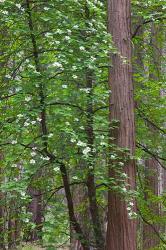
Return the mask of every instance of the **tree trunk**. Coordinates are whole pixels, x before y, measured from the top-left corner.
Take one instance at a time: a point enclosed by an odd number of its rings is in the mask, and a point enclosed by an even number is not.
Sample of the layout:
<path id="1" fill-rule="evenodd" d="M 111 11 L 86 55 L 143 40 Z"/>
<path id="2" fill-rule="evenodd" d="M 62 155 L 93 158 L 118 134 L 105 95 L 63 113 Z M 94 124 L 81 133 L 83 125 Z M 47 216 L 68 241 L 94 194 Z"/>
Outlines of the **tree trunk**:
<path id="1" fill-rule="evenodd" d="M 131 154 L 133 154 L 135 149 L 135 136 L 134 113 L 133 88 L 131 58 L 132 50 L 131 45 L 130 4 L 130 0 L 108 0 L 108 11 L 109 31 L 112 35 L 112 38 L 118 52 L 112 56 L 112 68 L 110 71 L 109 81 L 112 92 L 111 96 L 110 111 L 110 120 L 119 120 L 119 129 L 114 129 L 111 135 L 115 138 L 114 143 L 118 146 L 123 148 L 124 147 L 129 149 Z M 136 221 L 129 218 L 127 210 L 127 204 L 119 194 L 109 190 L 108 199 L 108 218 L 107 241 L 107 250 L 136 250 Z M 128 180 L 131 189 L 135 189 L 135 179 L 136 173 L 134 161 L 128 161 L 125 165 L 125 171 L 128 176 Z M 115 172 L 110 166 L 110 177 L 115 177 Z"/>
<path id="2" fill-rule="evenodd" d="M 32 200 L 29 205 L 28 208 L 28 212 L 32 213 L 32 221 L 36 226 L 36 228 L 32 230 L 29 234 L 29 239 L 32 243 L 32 241 L 36 241 L 40 239 L 41 239 L 42 225 L 43 218 L 42 203 L 42 198 L 41 191 L 36 189 L 37 188 L 30 187 L 28 191 L 29 195 L 31 196 Z"/>
<path id="3" fill-rule="evenodd" d="M 6 250 L 5 245 L 5 211 L 4 213 L 5 207 L 5 195 L 1 190 L 0 193 L 0 249 L 4 250 L 5 248 Z M 4 172 L 2 164 L 0 167 L 0 183 L 2 184 L 4 181 Z M 0 160 L 2 161 L 3 159 L 3 155 L 1 151 L 0 156 Z"/>
<path id="4" fill-rule="evenodd" d="M 67 204 L 68 208 L 69 218 L 71 225 L 72 228 L 71 229 L 73 232 L 74 230 L 77 235 L 78 239 L 81 244 L 81 246 L 82 250 L 90 250 L 89 243 L 86 238 L 78 221 L 75 214 L 74 208 L 73 201 L 71 193 L 70 186 L 67 173 L 66 168 L 64 164 L 61 164 L 60 167 L 60 169 L 64 186 L 66 196 Z"/>
<path id="5" fill-rule="evenodd" d="M 150 43 L 152 50 L 151 66 L 153 66 L 149 68 L 149 79 L 155 81 L 160 81 L 161 75 L 162 75 L 161 64 L 162 46 L 161 41 L 159 38 L 162 31 L 162 28 L 160 24 L 156 24 L 152 23 L 151 30 L 151 43 Z M 152 158 L 145 161 L 146 173 L 146 181 L 147 187 L 154 195 L 158 196 L 162 194 L 163 190 L 164 187 L 165 189 L 165 179 L 164 181 L 165 173 L 165 169 L 162 169 L 158 162 L 153 158 Z M 151 226 L 144 223 L 143 234 L 143 245 L 145 250 L 153 248 L 158 246 L 160 242 L 160 240 L 158 236 L 157 238 L 155 231 L 154 233 L 154 228 L 157 232 L 162 233 L 164 233 L 165 229 L 165 227 L 157 224 L 153 225 L 153 229 Z M 154 215 L 158 216 L 162 216 L 163 214 L 161 204 L 158 203 L 154 206 L 153 202 L 149 207 Z M 155 135 L 156 131 L 154 128 L 149 126 L 149 128 L 154 135 Z M 148 200 L 148 196 L 146 193 L 147 198 Z"/>
<path id="6" fill-rule="evenodd" d="M 92 76 L 92 72 L 88 72 L 86 78 L 87 84 L 87 88 L 90 89 L 88 96 L 87 107 L 87 124 L 86 129 L 88 145 L 89 146 L 91 151 L 90 150 L 91 155 L 88 160 L 88 167 L 87 184 L 89 203 L 89 207 L 92 221 L 92 225 L 93 229 L 95 242 L 97 250 L 103 250 L 104 248 L 104 240 L 100 218 L 99 210 L 97 202 L 96 193 L 95 179 L 94 170 L 94 161 L 95 157 L 94 152 L 94 133 L 93 126 L 94 122 L 93 111 L 93 87 Z"/>
<path id="7" fill-rule="evenodd" d="M 84 185 L 86 184 L 78 184 L 80 185 L 75 185 L 73 189 L 72 187 L 72 197 L 75 210 L 75 215 L 77 220 L 81 227 L 86 239 L 88 242 L 92 242 L 94 238 L 93 235 L 93 230 L 91 224 L 89 206 L 88 202 L 88 198 L 87 187 Z M 74 231 L 72 229 L 72 224 L 71 226 L 71 235 L 70 248 L 73 250 L 83 250 L 81 243 L 76 236 Z M 77 167 L 75 168 L 79 168 L 81 170 L 85 170 L 86 164 L 85 160 L 82 160 L 82 158 L 79 162 Z"/>
<path id="8" fill-rule="evenodd" d="M 146 186 L 153 194 L 157 196 L 159 194 L 158 191 L 159 170 L 158 162 L 154 159 L 153 158 L 145 161 L 146 173 Z M 160 240 L 154 231 L 154 228 L 158 233 L 160 228 L 159 225 L 154 224 L 151 226 L 147 224 L 144 223 L 143 232 L 143 248 L 144 250 L 153 248 L 158 246 L 160 241 Z M 153 202 L 151 206 L 150 204 L 150 209 L 153 214 L 159 216 L 160 212 L 159 209 L 159 205 L 158 203 L 154 205 Z M 146 192 L 146 197 L 148 201 L 148 195 Z"/>

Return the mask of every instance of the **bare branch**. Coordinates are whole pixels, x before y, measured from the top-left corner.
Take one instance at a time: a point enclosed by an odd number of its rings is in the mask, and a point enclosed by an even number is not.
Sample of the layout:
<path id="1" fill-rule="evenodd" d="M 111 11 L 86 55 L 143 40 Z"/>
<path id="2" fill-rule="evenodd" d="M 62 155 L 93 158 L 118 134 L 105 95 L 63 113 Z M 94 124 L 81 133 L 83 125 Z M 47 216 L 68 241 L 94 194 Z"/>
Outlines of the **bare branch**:
<path id="1" fill-rule="evenodd" d="M 132 39 L 135 38 L 138 32 L 143 25 L 153 22 L 157 21 L 161 21 L 165 19 L 166 19 L 165 17 L 158 17 L 154 19 L 145 20 L 140 24 L 137 26 L 134 32 L 131 37 Z"/>

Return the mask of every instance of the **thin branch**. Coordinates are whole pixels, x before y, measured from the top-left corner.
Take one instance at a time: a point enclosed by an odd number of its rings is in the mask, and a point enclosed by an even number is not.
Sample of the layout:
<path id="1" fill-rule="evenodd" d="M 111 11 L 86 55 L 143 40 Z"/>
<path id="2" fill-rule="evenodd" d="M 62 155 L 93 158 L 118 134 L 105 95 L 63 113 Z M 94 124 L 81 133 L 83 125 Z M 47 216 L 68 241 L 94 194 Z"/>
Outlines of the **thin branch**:
<path id="1" fill-rule="evenodd" d="M 162 168 L 166 169 L 166 167 L 162 164 L 160 160 L 166 161 L 166 159 L 161 157 L 157 155 L 153 152 L 152 152 L 146 147 L 142 144 L 138 142 L 136 144 L 137 147 L 142 149 L 144 151 L 150 155 L 159 163 Z"/>
<path id="2" fill-rule="evenodd" d="M 50 190 L 47 192 L 41 193 L 43 194 L 35 195 L 36 196 L 40 196 L 41 195 L 49 193 L 48 192 L 52 191 L 51 195 L 49 196 L 44 206 L 45 207 L 50 199 L 55 195 L 53 194 L 55 194 L 62 189 L 64 189 L 64 185 L 62 185 L 60 186 L 55 189 Z M 82 184 L 87 184 L 83 181 L 81 182 L 74 182 L 69 184 L 69 186 L 79 185 Z"/>
<path id="3" fill-rule="evenodd" d="M 137 208 L 137 210 L 139 213 L 139 214 L 144 222 L 152 228 L 154 232 L 157 236 L 162 242 L 163 243 L 166 245 L 166 241 L 161 237 L 160 233 L 156 230 L 155 226 L 154 226 L 144 218 L 140 210 Z"/>
<path id="4" fill-rule="evenodd" d="M 132 39 L 135 38 L 138 32 L 143 25 L 153 22 L 162 20 L 166 19 L 165 17 L 159 17 L 154 19 L 144 20 L 143 22 L 137 26 L 134 32 L 131 37 Z"/>
<path id="5" fill-rule="evenodd" d="M 150 124 L 156 129 L 163 133 L 164 134 L 166 134 L 165 130 L 164 130 L 154 123 L 153 121 L 149 120 L 149 118 L 147 118 L 143 112 L 138 108 L 137 107 L 138 113 L 138 114 L 142 119 L 143 117 L 143 121 L 144 120 Z"/>
<path id="6" fill-rule="evenodd" d="M 108 104 L 107 106 L 104 106 L 96 108 L 93 112 L 94 113 L 95 113 L 100 110 L 107 109 L 109 108 Z"/>
<path id="7" fill-rule="evenodd" d="M 15 93 L 8 95 L 0 97 L 0 99 L 1 101 L 7 99 L 8 99 L 18 94 L 20 92 L 16 92 L 18 93 Z"/>
<path id="8" fill-rule="evenodd" d="M 74 104 L 61 102 L 54 102 L 46 104 L 46 106 L 59 105 L 67 106 L 76 108 L 82 111 L 83 112 L 85 112 L 84 109 L 83 109 L 79 106 Z"/>

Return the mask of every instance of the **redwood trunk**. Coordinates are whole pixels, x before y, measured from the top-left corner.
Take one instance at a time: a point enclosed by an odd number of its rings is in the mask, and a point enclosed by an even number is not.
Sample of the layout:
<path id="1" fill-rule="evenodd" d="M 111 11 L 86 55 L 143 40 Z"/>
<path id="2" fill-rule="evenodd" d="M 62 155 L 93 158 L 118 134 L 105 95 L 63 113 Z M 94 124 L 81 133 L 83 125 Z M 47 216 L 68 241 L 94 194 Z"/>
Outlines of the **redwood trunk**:
<path id="1" fill-rule="evenodd" d="M 130 0 L 108 0 L 108 10 L 109 30 L 112 35 L 113 41 L 117 49 L 117 53 L 112 56 L 112 68 L 110 71 L 109 81 L 112 92 L 111 96 L 110 111 L 110 120 L 119 120 L 119 125 L 118 129 L 114 129 L 112 135 L 115 139 L 115 144 L 120 147 L 124 147 L 129 149 L 131 154 L 133 154 L 135 149 L 135 136 L 134 113 L 133 88 L 131 58 L 132 50 L 131 45 L 130 4 Z M 119 194 L 109 190 L 108 199 L 108 218 L 107 241 L 107 250 L 136 250 L 136 221 L 129 219 L 127 209 L 127 204 Z M 130 189 L 135 189 L 135 179 L 136 173 L 134 161 L 127 162 L 124 170 L 129 178 Z M 115 178 L 115 172 L 110 167 L 110 176 Z"/>

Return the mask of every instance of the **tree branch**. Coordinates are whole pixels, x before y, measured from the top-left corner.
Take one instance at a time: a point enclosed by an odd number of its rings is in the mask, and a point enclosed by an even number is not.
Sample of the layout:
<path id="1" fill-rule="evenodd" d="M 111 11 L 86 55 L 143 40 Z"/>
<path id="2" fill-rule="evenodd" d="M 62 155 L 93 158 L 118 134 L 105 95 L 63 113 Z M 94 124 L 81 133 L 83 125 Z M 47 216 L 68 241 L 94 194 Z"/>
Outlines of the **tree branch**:
<path id="1" fill-rule="evenodd" d="M 159 161 L 161 160 L 166 161 L 166 159 L 161 157 L 157 155 L 153 152 L 150 151 L 147 147 L 142 144 L 138 142 L 136 144 L 137 147 L 142 149 L 144 151 L 150 155 L 159 163 L 162 168 L 166 169 L 166 167 Z"/>
<path id="2" fill-rule="evenodd" d="M 152 228 L 154 232 L 157 236 L 162 242 L 163 243 L 166 245 L 166 241 L 162 238 L 160 234 L 152 224 L 146 220 L 139 209 L 137 207 L 137 212 L 138 210 L 140 217 L 141 215 L 142 220 Z"/>
<path id="3" fill-rule="evenodd" d="M 166 134 L 165 130 L 164 130 L 157 125 L 152 121 L 148 119 L 142 111 L 138 108 L 137 107 L 138 113 L 138 115 L 144 120 L 150 124 L 156 129 L 163 133 L 164 134 Z"/>
<path id="4" fill-rule="evenodd" d="M 138 32 L 143 25 L 153 22 L 162 20 L 166 19 L 165 17 L 159 17 L 154 19 L 144 20 L 143 22 L 137 26 L 134 32 L 131 37 L 132 39 L 135 38 Z"/>

